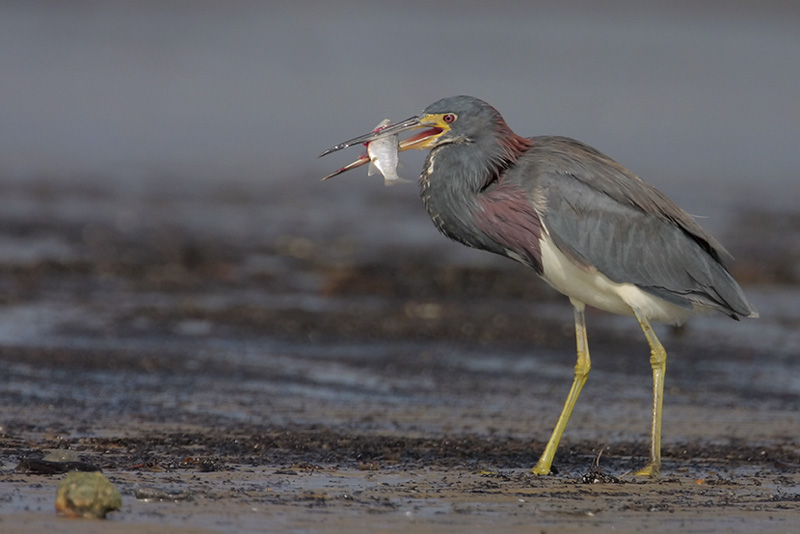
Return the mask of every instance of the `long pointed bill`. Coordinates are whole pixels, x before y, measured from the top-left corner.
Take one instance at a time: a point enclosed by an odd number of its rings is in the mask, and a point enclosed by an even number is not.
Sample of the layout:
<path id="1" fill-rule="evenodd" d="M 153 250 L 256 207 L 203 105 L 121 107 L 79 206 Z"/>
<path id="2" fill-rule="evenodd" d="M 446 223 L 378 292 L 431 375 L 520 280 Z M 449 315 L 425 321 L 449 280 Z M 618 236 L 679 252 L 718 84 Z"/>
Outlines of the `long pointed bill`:
<path id="1" fill-rule="evenodd" d="M 365 164 L 369 163 L 370 159 L 368 155 L 364 154 L 355 161 L 320 179 L 323 181 L 327 180 L 352 169 L 359 167 Z"/>
<path id="2" fill-rule="evenodd" d="M 356 145 L 369 143 L 378 139 L 397 134 L 411 129 L 420 128 L 420 117 L 412 117 L 398 123 L 374 130 L 369 133 L 352 139 L 336 145 L 322 152 L 319 157 Z"/>
<path id="3" fill-rule="evenodd" d="M 324 151 L 319 157 L 353 146 L 361 144 L 366 145 L 375 140 L 416 129 L 428 128 L 406 139 L 399 141 L 397 150 L 402 151 L 413 149 L 424 149 L 428 147 L 428 142 L 446 131 L 446 126 L 439 120 L 435 120 L 433 116 L 413 117 L 392 125 L 377 129 L 371 132 L 336 145 Z M 322 178 L 323 181 L 370 162 L 369 156 L 365 153 L 355 161 Z"/>

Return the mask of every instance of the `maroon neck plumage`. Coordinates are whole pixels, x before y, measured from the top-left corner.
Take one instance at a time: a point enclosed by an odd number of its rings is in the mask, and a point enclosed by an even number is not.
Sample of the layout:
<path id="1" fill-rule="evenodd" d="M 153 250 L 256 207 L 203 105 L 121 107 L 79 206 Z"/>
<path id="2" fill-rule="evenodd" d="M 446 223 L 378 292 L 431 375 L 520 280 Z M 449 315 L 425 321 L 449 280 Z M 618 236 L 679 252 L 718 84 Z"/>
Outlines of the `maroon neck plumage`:
<path id="1" fill-rule="evenodd" d="M 498 117 L 495 132 L 495 140 L 497 149 L 490 159 L 490 163 L 491 171 L 486 178 L 486 185 L 497 181 L 503 173 L 517 161 L 533 144 L 533 140 L 518 135 L 512 131 L 502 117 Z"/>

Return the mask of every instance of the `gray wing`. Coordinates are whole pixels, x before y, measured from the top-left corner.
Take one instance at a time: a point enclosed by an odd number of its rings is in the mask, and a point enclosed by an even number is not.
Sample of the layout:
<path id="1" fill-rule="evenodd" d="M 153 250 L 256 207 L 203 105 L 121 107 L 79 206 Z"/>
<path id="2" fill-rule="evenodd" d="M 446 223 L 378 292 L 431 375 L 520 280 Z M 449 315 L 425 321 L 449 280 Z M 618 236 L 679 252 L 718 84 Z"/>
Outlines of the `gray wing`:
<path id="1" fill-rule="evenodd" d="M 756 312 L 747 301 L 738 285 L 726 270 L 721 258 L 729 254 L 687 214 L 657 190 L 614 161 L 592 148 L 570 139 L 550 137 L 539 138 L 525 159 L 537 168 L 524 170 L 528 176 L 535 176 L 532 194 L 543 204 L 542 218 L 556 246 L 569 257 L 586 266 L 593 266 L 614 282 L 631 283 L 661 298 L 687 308 L 697 305 L 718 310 L 733 317 L 751 315 Z"/>

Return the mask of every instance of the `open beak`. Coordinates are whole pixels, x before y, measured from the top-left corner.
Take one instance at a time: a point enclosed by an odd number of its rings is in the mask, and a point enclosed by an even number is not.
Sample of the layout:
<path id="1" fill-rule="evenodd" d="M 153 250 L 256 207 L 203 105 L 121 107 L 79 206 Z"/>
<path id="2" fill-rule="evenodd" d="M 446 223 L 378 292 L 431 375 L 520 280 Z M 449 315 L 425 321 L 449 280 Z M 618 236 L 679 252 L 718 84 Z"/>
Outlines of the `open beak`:
<path id="1" fill-rule="evenodd" d="M 417 129 L 424 129 L 424 130 L 408 138 L 399 141 L 398 151 L 414 149 L 424 150 L 431 147 L 435 140 L 447 131 L 449 127 L 440 114 L 433 114 L 413 117 L 395 124 L 376 129 L 371 132 L 336 145 L 322 152 L 319 157 L 353 146 L 361 144 L 366 145 L 375 140 Z M 370 159 L 368 155 L 364 154 L 355 161 L 322 178 L 323 181 L 335 176 L 368 163 Z"/>

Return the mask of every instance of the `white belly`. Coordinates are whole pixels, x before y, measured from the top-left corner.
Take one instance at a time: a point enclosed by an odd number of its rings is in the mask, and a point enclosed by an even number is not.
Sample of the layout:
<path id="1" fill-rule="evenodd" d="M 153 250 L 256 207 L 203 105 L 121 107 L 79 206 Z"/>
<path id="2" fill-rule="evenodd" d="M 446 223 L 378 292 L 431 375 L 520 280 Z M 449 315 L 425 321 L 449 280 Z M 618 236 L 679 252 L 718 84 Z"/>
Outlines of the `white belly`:
<path id="1" fill-rule="evenodd" d="M 593 268 L 588 270 L 575 265 L 558 249 L 549 237 L 549 233 L 545 227 L 540 240 L 543 274 L 543 278 L 555 289 L 574 300 L 599 309 L 622 315 L 633 315 L 634 308 L 649 320 L 674 324 L 680 324 L 686 321 L 695 311 L 682 308 L 644 291 L 633 284 L 614 282 Z"/>

